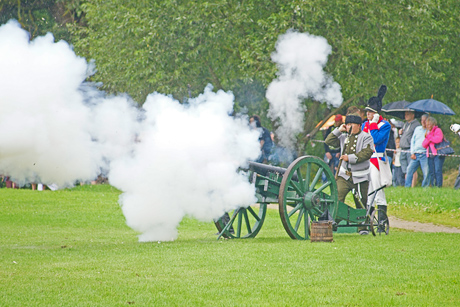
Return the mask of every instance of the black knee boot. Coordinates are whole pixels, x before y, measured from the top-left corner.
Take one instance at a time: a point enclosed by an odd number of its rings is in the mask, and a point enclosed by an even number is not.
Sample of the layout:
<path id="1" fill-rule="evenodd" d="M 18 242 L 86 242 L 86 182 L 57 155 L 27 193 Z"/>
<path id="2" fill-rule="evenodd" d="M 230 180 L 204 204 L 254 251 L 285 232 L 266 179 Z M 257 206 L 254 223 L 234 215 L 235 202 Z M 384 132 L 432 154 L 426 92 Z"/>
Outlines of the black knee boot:
<path id="1" fill-rule="evenodd" d="M 378 218 L 379 222 L 380 222 L 386 219 L 387 217 L 387 206 L 383 206 L 379 205 L 378 208 L 379 209 L 378 214 Z"/>
<path id="2" fill-rule="evenodd" d="M 384 224 L 387 219 L 388 219 L 387 214 L 387 206 L 380 206 L 379 204 L 378 209 L 378 221 L 379 225 L 378 230 L 379 233 L 385 231 L 384 228 L 385 228 Z"/>

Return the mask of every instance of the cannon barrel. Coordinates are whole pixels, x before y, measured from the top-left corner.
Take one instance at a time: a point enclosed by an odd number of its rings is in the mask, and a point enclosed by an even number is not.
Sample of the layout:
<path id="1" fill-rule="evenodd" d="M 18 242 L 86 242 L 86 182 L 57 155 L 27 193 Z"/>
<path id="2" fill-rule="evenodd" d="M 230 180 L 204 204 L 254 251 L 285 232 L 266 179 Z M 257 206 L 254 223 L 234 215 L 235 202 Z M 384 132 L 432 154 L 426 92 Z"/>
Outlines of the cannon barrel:
<path id="1" fill-rule="evenodd" d="M 284 174 L 287 170 L 286 168 L 278 167 L 270 165 L 250 161 L 249 163 L 248 161 L 249 167 L 248 169 L 266 177 L 268 173 L 277 173 L 281 175 L 285 175 Z M 294 173 L 292 179 L 296 181 L 297 181 L 297 175 L 295 174 Z"/>
<path id="2" fill-rule="evenodd" d="M 281 174 L 282 176 L 286 171 L 287 169 L 270 165 L 254 162 L 249 162 L 249 170 L 255 171 L 256 172 L 262 175 L 266 175 L 268 172 L 277 173 Z"/>

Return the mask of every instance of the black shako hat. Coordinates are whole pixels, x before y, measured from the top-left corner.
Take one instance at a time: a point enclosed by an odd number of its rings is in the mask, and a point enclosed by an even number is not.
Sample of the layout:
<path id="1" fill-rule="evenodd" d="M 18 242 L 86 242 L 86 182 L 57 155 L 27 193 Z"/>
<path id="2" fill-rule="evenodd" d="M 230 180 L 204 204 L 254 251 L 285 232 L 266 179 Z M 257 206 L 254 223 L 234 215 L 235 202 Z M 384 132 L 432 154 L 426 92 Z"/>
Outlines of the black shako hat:
<path id="1" fill-rule="evenodd" d="M 362 119 L 359 113 L 351 113 L 346 115 L 345 124 L 352 123 L 354 123 L 360 125 L 362 124 Z"/>
<path id="2" fill-rule="evenodd" d="M 378 93 L 377 97 L 371 97 L 368 102 L 368 106 L 364 109 L 370 111 L 377 113 L 380 113 L 382 106 L 382 102 L 383 98 L 385 95 L 387 90 L 387 86 L 385 85 L 381 85 L 378 91 Z"/>

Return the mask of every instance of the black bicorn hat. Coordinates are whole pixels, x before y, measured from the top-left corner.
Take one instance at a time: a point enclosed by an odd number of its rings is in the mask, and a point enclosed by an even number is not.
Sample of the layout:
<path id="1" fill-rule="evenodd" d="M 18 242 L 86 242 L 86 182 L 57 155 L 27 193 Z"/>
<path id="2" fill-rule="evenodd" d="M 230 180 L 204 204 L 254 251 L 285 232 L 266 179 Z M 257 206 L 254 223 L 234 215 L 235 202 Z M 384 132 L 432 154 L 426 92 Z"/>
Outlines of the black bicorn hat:
<path id="1" fill-rule="evenodd" d="M 352 123 L 354 123 L 360 125 L 362 124 L 362 119 L 359 113 L 355 112 L 356 113 L 351 113 L 346 115 L 345 124 Z"/>
<path id="2" fill-rule="evenodd" d="M 382 106 L 382 102 L 383 98 L 385 95 L 387 90 L 387 86 L 385 85 L 381 85 L 378 91 L 378 93 L 377 97 L 371 97 L 368 102 L 368 106 L 364 109 L 377 113 L 380 113 Z"/>

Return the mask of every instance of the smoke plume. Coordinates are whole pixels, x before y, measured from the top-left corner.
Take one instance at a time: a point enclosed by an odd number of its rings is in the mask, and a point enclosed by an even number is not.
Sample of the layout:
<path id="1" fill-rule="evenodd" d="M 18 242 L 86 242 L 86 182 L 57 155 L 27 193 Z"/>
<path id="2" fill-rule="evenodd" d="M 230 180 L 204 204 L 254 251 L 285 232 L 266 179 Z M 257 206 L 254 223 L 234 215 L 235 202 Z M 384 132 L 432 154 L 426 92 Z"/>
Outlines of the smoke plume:
<path id="1" fill-rule="evenodd" d="M 93 66 L 77 56 L 66 42 L 55 42 L 51 34 L 29 41 L 29 36 L 14 20 L 0 27 L 0 90 L 2 97 L 0 104 L 0 172 L 21 184 L 32 182 L 53 183 L 61 187 L 71 186 L 77 181 L 94 180 L 99 173 L 107 173 L 111 184 L 124 191 L 119 200 L 128 225 L 139 232 L 141 241 L 174 240 L 177 236 L 177 226 L 185 215 L 208 221 L 218 218 L 230 209 L 251 204 L 255 201 L 254 188 L 245 177 L 237 173 L 238 167 L 245 165 L 249 159 L 256 159 L 260 151 L 257 132 L 249 129 L 247 118 L 231 117 L 234 95 L 221 91 L 214 93 L 211 86 L 187 104 L 182 104 L 170 97 L 157 93 L 150 94 L 142 108 L 138 108 L 134 102 L 126 95 L 108 97 L 94 86 L 84 82 Z"/>
<path id="2" fill-rule="evenodd" d="M 55 184 L 60 187 L 72 186 L 76 181 L 86 181 L 94 179 L 97 175 L 108 168 L 108 160 L 124 154 L 126 149 L 133 143 L 136 120 L 134 103 L 127 97 L 104 98 L 98 90 L 83 84 L 91 67 L 84 58 L 78 57 L 64 40 L 55 43 L 51 33 L 30 41 L 27 32 L 21 29 L 17 21 L 11 21 L 0 27 L 0 90 L 2 97 L 0 104 L 0 174 L 7 175 L 20 184 L 31 182 L 41 182 L 47 184 Z"/>
<path id="3" fill-rule="evenodd" d="M 109 180 L 113 185 L 125 191 L 121 198 L 122 208 L 129 226 L 141 233 L 140 241 L 172 240 L 177 237 L 177 226 L 184 216 L 188 215 L 206 221 L 220 217 L 227 211 L 242 205 L 249 205 L 255 202 L 254 189 L 245 177 L 235 172 L 238 167 L 244 165 L 249 158 L 256 159 L 259 153 L 258 136 L 256 132 L 248 130 L 247 119 L 229 117 L 233 107 L 233 94 L 220 91 L 214 93 L 209 85 L 200 96 L 190 101 L 189 105 L 183 105 L 170 97 L 156 93 L 150 94 L 144 105 L 146 118 L 132 157 L 113 162 Z"/>
<path id="4" fill-rule="evenodd" d="M 267 89 L 266 96 L 270 104 L 269 117 L 275 120 L 279 119 L 280 127 L 275 131 L 282 145 L 291 148 L 295 145 L 295 135 L 303 131 L 305 107 L 301 102 L 307 98 L 331 104 L 336 107 L 342 103 L 341 87 L 323 70 L 327 62 L 328 57 L 332 50 L 325 38 L 295 31 L 289 31 L 278 38 L 276 50 L 272 55 L 272 59 L 278 66 L 278 77 L 270 83 Z"/>

